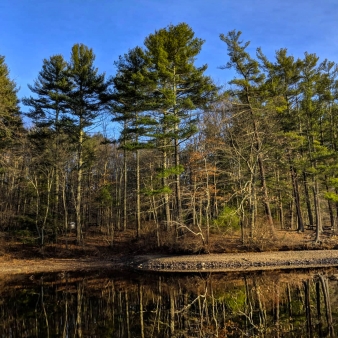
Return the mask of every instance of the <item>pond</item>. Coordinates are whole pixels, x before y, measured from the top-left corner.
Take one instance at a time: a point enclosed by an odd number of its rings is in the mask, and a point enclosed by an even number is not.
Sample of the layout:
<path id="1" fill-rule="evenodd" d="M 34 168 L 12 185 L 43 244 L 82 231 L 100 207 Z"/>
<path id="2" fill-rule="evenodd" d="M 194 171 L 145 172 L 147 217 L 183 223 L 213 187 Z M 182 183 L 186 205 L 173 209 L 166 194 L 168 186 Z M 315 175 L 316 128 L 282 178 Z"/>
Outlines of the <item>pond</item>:
<path id="1" fill-rule="evenodd" d="M 171 337 L 334 337 L 338 330 L 338 270 L 332 269 L 258 272 L 247 274 L 234 273 L 184 274 L 157 274 L 114 271 L 106 272 L 44 274 L 0 279 L 0 337 L 126 337 L 130 338 Z"/>

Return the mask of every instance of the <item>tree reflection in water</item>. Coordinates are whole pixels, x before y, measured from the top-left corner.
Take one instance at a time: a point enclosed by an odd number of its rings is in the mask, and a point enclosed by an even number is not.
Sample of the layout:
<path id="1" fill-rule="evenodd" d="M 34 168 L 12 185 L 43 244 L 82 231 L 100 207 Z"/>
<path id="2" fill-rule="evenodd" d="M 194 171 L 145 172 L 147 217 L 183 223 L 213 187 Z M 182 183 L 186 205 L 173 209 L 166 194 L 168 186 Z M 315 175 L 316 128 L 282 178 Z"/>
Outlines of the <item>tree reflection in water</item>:
<path id="1" fill-rule="evenodd" d="M 334 337 L 337 330 L 338 294 L 337 269 L 319 271 L 281 272 L 269 272 L 249 274 L 221 274 L 179 275 L 140 274 L 113 272 L 109 275 L 95 274 L 80 276 L 74 273 L 53 275 L 35 276 L 34 282 L 23 276 L 18 279 L 0 281 L 0 337 L 140 337 L 144 338 L 159 337 Z"/>

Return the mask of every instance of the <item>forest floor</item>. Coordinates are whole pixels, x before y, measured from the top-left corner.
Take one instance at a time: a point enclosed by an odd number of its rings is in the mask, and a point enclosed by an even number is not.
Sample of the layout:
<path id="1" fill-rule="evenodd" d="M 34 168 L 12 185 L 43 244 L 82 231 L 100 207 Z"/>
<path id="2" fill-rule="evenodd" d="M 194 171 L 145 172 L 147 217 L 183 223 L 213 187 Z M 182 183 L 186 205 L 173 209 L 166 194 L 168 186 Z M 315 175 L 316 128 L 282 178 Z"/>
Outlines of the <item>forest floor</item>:
<path id="1" fill-rule="evenodd" d="M 228 233 L 224 234 L 212 233 L 210 237 L 210 243 L 208 247 L 203 244 L 199 236 L 185 235 L 183 240 L 176 241 L 167 235 L 165 244 L 159 248 L 155 245 L 156 241 L 149 233 L 145 233 L 136 241 L 134 231 L 116 232 L 114 236 L 113 248 L 108 237 L 96 229 L 87 232 L 82 245 L 75 245 L 75 234 L 70 234 L 68 238 L 59 237 L 56 243 L 47 243 L 43 248 L 25 238 L 8 237 L 0 233 L 0 276 L 19 274 L 31 274 L 47 272 L 81 271 L 116 270 L 128 268 L 158 271 L 224 271 L 255 270 L 325 266 L 333 266 L 338 265 L 338 235 L 331 231 L 323 232 L 319 245 L 314 243 L 314 230 L 306 230 L 303 234 L 293 230 L 277 230 L 274 238 L 270 238 L 266 231 L 255 235 L 255 239 L 243 245 L 239 233 Z"/>

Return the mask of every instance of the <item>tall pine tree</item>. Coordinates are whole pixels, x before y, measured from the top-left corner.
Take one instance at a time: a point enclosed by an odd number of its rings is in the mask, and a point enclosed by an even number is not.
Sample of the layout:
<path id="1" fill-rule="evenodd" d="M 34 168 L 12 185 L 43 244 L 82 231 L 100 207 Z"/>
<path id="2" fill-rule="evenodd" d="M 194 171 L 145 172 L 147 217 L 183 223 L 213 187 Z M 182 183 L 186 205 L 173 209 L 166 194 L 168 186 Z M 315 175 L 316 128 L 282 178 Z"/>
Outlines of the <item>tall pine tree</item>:
<path id="1" fill-rule="evenodd" d="M 253 59 L 246 50 L 250 42 L 244 42 L 240 41 L 241 32 L 233 30 L 226 35 L 221 34 L 220 39 L 226 43 L 230 60 L 224 68 L 233 68 L 240 77 L 230 81 L 230 85 L 234 85 L 234 95 L 239 101 L 241 110 L 248 114 L 252 130 L 254 146 L 257 156 L 257 160 L 261 190 L 263 194 L 263 203 L 266 217 L 272 234 L 274 234 L 274 227 L 270 204 L 269 192 L 266 179 L 266 170 L 262 150 L 263 143 L 262 141 L 261 130 L 259 130 L 259 113 L 263 107 L 264 95 L 262 88 L 264 83 L 265 75 L 260 71 L 258 61 Z"/>
<path id="2" fill-rule="evenodd" d="M 59 204 L 60 198 L 60 169 L 61 171 L 60 154 L 62 144 L 65 140 L 63 133 L 63 127 L 69 110 L 67 107 L 67 96 L 70 89 L 70 83 L 67 70 L 68 66 L 62 55 L 54 55 L 47 59 L 43 60 L 42 69 L 39 74 L 33 85 L 28 85 L 34 96 L 27 97 L 22 100 L 24 104 L 30 107 L 29 113 L 25 114 L 34 121 L 35 129 L 30 133 L 31 137 L 35 139 L 39 147 L 52 145 L 52 149 L 49 149 L 50 156 L 49 160 L 54 168 L 54 180 L 53 187 L 54 195 L 53 216 L 55 229 L 57 228 L 59 215 L 61 208 Z M 67 217 L 64 221 L 67 222 Z"/>
<path id="3" fill-rule="evenodd" d="M 136 47 L 123 56 L 120 56 L 119 60 L 114 63 L 117 69 L 117 74 L 113 79 L 114 89 L 111 96 L 112 102 L 112 112 L 114 116 L 113 120 L 122 123 L 123 127 L 120 139 L 121 147 L 124 151 L 124 187 L 123 210 L 123 224 L 125 230 L 127 223 L 127 167 L 127 151 L 134 151 L 136 155 L 136 220 L 137 236 L 140 236 L 141 224 L 140 175 L 140 149 L 150 146 L 148 145 L 146 135 L 148 134 L 151 123 L 151 119 L 147 113 L 152 107 L 152 91 L 155 84 L 149 72 L 147 60 L 145 53 L 140 47 Z"/>
<path id="4" fill-rule="evenodd" d="M 157 132 L 153 136 L 162 154 L 162 169 L 163 189 L 165 201 L 166 221 L 170 224 L 171 218 L 169 207 L 169 177 L 173 175 L 175 184 L 175 219 L 178 223 L 183 222 L 180 177 L 184 169 L 180 163 L 180 144 L 196 133 L 196 111 L 210 101 L 216 93 L 216 87 L 208 76 L 204 75 L 207 65 L 199 67 L 195 66 L 196 57 L 200 53 L 204 40 L 197 38 L 192 30 L 185 22 L 177 25 L 170 25 L 151 34 L 145 40 L 146 54 L 149 59 L 149 68 L 156 80 L 156 88 L 154 92 L 154 117 L 157 122 Z"/>
<path id="5" fill-rule="evenodd" d="M 82 44 L 76 44 L 72 47 L 71 58 L 68 67 L 68 75 L 71 86 L 70 90 L 67 94 L 67 108 L 70 112 L 71 128 L 68 129 L 72 136 L 77 148 L 77 184 L 75 201 L 77 240 L 79 244 L 82 240 L 82 191 L 84 162 L 83 145 L 86 138 L 85 132 L 87 128 L 93 126 L 97 119 L 104 110 L 108 109 L 107 102 L 108 98 L 107 94 L 109 82 L 105 80 L 105 73 L 99 74 L 97 69 L 94 65 L 95 56 L 93 50 Z"/>
<path id="6" fill-rule="evenodd" d="M 14 140 L 22 131 L 22 121 L 20 111 L 18 105 L 19 101 L 17 97 L 17 92 L 18 90 L 14 81 L 10 79 L 9 74 L 9 70 L 5 62 L 5 57 L 0 55 L 0 147 L 3 148 Z"/>

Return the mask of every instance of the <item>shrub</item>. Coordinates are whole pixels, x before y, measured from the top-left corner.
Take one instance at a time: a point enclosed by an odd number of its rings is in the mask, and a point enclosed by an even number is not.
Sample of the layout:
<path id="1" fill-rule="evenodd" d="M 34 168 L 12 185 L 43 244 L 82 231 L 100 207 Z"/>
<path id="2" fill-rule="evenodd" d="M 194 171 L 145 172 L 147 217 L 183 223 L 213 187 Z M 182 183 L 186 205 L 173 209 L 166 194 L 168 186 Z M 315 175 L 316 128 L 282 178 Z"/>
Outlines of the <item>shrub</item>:
<path id="1" fill-rule="evenodd" d="M 216 219 L 213 220 L 213 225 L 223 228 L 227 230 L 238 230 L 240 227 L 240 220 L 238 215 L 237 214 L 236 209 L 225 206 Z"/>

